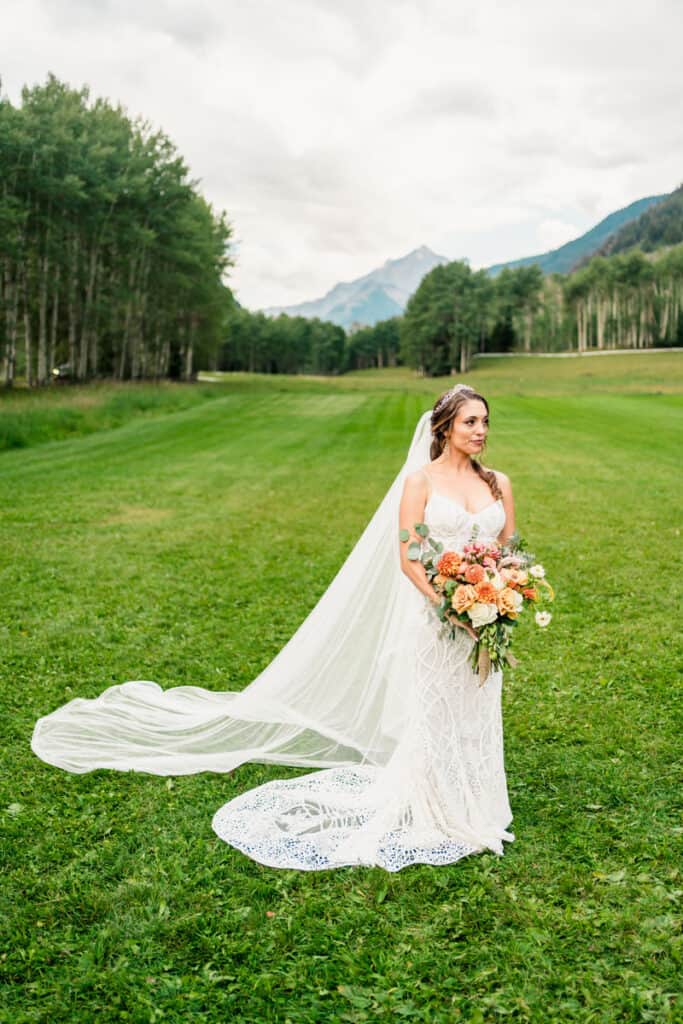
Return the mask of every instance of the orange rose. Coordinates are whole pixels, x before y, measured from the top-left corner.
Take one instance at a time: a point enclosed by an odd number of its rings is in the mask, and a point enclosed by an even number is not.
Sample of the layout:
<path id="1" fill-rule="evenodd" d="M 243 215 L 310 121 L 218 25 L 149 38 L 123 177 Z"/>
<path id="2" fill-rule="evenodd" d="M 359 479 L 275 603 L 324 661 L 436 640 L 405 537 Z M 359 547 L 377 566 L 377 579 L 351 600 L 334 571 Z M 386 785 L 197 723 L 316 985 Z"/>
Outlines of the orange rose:
<path id="1" fill-rule="evenodd" d="M 474 587 L 470 585 L 459 585 L 453 593 L 451 601 L 453 607 L 458 614 L 462 613 L 476 603 L 477 599 L 477 595 Z"/>
<path id="2" fill-rule="evenodd" d="M 485 579 L 485 571 L 482 565 L 474 563 L 476 564 L 467 565 L 464 575 L 468 583 L 473 584 L 477 584 Z"/>
<path id="3" fill-rule="evenodd" d="M 440 558 L 436 566 L 439 574 L 449 577 L 455 577 L 458 573 L 462 557 L 458 552 L 447 551 Z"/>
<path id="4" fill-rule="evenodd" d="M 538 593 L 534 586 L 523 590 L 523 596 L 527 599 L 533 601 L 538 601 Z"/>
<path id="5" fill-rule="evenodd" d="M 484 580 L 475 586 L 475 591 L 477 596 L 477 600 L 483 603 L 496 604 L 497 598 L 497 591 L 493 584 L 487 580 Z"/>

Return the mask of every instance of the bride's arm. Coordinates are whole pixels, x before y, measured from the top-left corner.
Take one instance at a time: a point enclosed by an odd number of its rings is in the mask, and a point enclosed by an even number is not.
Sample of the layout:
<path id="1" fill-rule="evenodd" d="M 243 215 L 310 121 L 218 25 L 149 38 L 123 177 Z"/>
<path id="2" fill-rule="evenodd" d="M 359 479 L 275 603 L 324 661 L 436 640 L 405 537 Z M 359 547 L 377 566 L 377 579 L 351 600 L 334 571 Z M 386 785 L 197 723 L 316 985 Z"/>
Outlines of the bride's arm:
<path id="1" fill-rule="evenodd" d="M 420 560 L 410 560 L 407 555 L 408 547 L 412 541 L 421 542 L 422 538 L 414 531 L 414 524 L 422 522 L 427 499 L 427 486 L 423 475 L 419 470 L 406 477 L 399 510 L 399 529 L 406 529 L 409 533 L 409 540 L 400 544 L 401 569 L 411 582 L 435 605 L 441 605 L 441 599 L 429 583 L 424 566 Z M 455 618 L 450 620 L 476 640 L 476 633 L 470 625 Z"/>
<path id="2" fill-rule="evenodd" d="M 494 471 L 502 494 L 503 506 L 506 518 L 504 526 L 497 538 L 500 543 L 507 541 L 515 532 L 515 519 L 514 504 L 511 483 L 508 477 L 503 473 L 498 471 Z"/>
<path id="3" fill-rule="evenodd" d="M 427 486 L 425 478 L 419 470 L 407 475 L 405 481 L 399 509 L 399 518 L 398 529 L 407 529 L 410 540 L 400 543 L 400 554 L 401 570 L 416 587 L 435 604 L 440 604 L 440 599 L 429 583 L 424 566 L 420 560 L 409 560 L 408 549 L 412 541 L 421 542 L 422 538 L 415 532 L 414 525 L 423 521 L 425 507 L 427 499 Z"/>

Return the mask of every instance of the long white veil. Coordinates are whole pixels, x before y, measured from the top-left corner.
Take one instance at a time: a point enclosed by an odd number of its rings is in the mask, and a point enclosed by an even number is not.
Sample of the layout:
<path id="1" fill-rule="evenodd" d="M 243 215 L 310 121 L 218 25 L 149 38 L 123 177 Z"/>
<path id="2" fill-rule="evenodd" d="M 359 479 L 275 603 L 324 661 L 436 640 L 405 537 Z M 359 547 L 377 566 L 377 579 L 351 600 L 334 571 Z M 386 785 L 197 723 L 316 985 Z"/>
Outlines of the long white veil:
<path id="1" fill-rule="evenodd" d="M 405 727 L 407 710 L 404 700 L 411 670 L 411 635 L 423 597 L 399 569 L 398 509 L 405 475 L 429 461 L 431 409 L 419 419 L 406 460 L 356 545 L 310 614 L 270 664 L 241 692 L 216 692 L 193 686 L 179 686 L 165 691 L 152 681 L 131 681 L 110 687 L 95 699 L 74 699 L 36 722 L 31 744 L 34 752 L 46 762 L 78 774 L 99 768 L 141 771 L 161 775 L 228 771 L 247 761 L 327 768 L 363 762 L 380 766 L 388 761 Z"/>

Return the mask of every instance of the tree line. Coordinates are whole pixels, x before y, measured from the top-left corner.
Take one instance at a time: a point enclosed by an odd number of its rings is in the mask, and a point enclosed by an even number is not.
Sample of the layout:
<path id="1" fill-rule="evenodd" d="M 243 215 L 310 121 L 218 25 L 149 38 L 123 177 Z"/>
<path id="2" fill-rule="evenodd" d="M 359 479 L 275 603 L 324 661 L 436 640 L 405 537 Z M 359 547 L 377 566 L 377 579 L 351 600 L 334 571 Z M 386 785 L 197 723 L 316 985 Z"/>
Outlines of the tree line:
<path id="1" fill-rule="evenodd" d="M 493 279 L 482 270 L 473 272 L 464 260 L 434 268 L 421 282 L 399 321 L 398 361 L 429 375 L 466 371 L 476 353 L 516 350 L 526 352 L 579 351 L 683 345 L 683 243 L 646 254 L 637 248 L 608 257 L 596 256 L 577 272 L 544 276 L 537 265 L 504 269 Z M 382 365 L 383 355 L 379 353 L 373 363 L 371 336 L 366 335 L 366 365 Z"/>
<path id="2" fill-rule="evenodd" d="M 484 270 L 473 271 L 465 260 L 437 266 L 427 274 L 409 300 L 403 315 L 347 333 L 333 324 L 280 314 L 276 319 L 242 309 L 227 321 L 225 340 L 214 368 L 273 372 L 342 373 L 353 369 L 405 365 L 429 376 L 467 371 L 476 353 L 518 351 L 525 353 L 617 348 L 637 348 L 683 344 L 683 244 L 646 254 L 636 249 L 606 258 L 598 256 L 574 273 L 544 275 L 537 265 L 505 268 L 494 279 Z"/>
<path id="3" fill-rule="evenodd" d="M 223 341 L 227 313 L 234 301 L 222 278 L 230 264 L 229 241 L 232 230 L 224 215 L 215 213 L 188 177 L 188 169 L 167 136 L 100 98 L 91 103 L 87 87 L 76 91 L 50 75 L 44 85 L 23 89 L 19 106 L 0 96 L 0 380 L 11 387 L 19 364 L 28 385 L 49 383 L 62 367 L 77 381 L 100 376 L 119 378 L 191 378 L 197 361 L 205 362 Z"/>
<path id="4" fill-rule="evenodd" d="M 91 102 L 87 87 L 76 91 L 50 75 L 44 85 L 23 89 L 18 107 L 0 95 L 0 380 L 9 387 L 20 373 L 29 385 L 44 385 L 66 372 L 78 382 L 98 377 L 192 379 L 197 368 L 273 373 L 333 374 L 372 367 L 406 365 L 428 375 L 466 372 L 476 353 L 513 351 L 536 352 L 683 344 L 683 245 L 669 245 L 647 253 L 635 248 L 595 257 L 568 274 L 544 275 L 536 264 L 504 269 L 495 277 L 460 260 L 433 268 L 423 279 L 400 316 L 349 331 L 324 320 L 252 312 L 238 303 L 224 280 L 233 262 L 230 252 L 231 224 L 204 200 L 169 137 L 100 98 Z M 649 214 L 647 241 L 680 239 L 683 193 L 680 189 Z"/>

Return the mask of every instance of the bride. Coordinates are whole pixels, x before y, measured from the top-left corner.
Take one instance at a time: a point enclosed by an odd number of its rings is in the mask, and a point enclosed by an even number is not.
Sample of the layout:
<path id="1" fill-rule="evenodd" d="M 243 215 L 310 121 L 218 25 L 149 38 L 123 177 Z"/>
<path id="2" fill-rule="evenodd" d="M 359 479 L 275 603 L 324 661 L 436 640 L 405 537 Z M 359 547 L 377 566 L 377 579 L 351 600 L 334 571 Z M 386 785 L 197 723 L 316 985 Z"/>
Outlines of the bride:
<path id="1" fill-rule="evenodd" d="M 503 854 L 503 841 L 514 840 L 504 767 L 501 701 L 502 672 L 492 672 L 482 685 L 468 662 L 473 643 L 468 626 L 453 640 L 435 612 L 436 599 L 420 561 L 410 561 L 401 529 L 420 542 L 414 524 L 424 521 L 445 549 L 461 548 L 475 530 L 478 540 L 505 540 L 515 531 L 511 485 L 504 474 L 484 468 L 479 460 L 489 428 L 488 402 L 471 388 L 460 383 L 443 394 L 419 420 L 404 465 L 344 564 L 304 622 L 265 670 L 243 692 L 215 692 L 187 685 L 164 691 L 152 681 L 130 681 L 109 688 L 93 700 L 75 699 L 36 722 L 31 747 L 42 760 L 74 773 L 104 768 L 168 775 L 230 771 L 243 762 L 275 763 L 318 769 L 295 778 L 274 780 L 235 797 L 214 813 L 213 829 L 222 840 L 265 865 L 309 870 L 372 864 L 394 872 L 412 863 L 445 864 L 487 849 Z"/>

